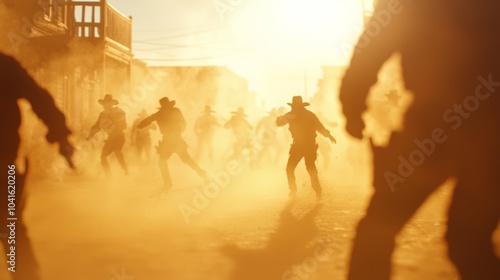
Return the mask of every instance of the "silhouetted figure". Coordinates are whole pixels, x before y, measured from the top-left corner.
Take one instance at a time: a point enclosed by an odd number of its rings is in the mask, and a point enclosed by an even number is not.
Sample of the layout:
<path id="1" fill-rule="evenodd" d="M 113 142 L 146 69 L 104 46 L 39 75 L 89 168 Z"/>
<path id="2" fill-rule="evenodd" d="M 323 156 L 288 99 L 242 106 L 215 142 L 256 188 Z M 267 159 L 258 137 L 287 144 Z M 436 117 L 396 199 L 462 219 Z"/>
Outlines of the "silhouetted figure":
<path id="1" fill-rule="evenodd" d="M 251 132 L 253 128 L 246 118 L 247 118 L 243 107 L 239 107 L 236 111 L 230 112 L 234 115 L 231 118 L 224 126 L 227 129 L 232 129 L 234 135 L 237 140 L 233 146 L 233 152 L 229 159 L 237 159 L 241 157 L 244 150 L 247 150 L 252 158 L 254 157 L 254 148 L 251 141 Z"/>
<path id="2" fill-rule="evenodd" d="M 138 115 L 138 117 L 134 120 L 132 128 L 131 135 L 132 144 L 136 151 L 139 160 L 143 160 L 143 156 L 148 164 L 151 158 L 151 139 L 150 130 L 156 130 L 156 127 L 153 123 L 144 129 L 138 129 L 137 127 L 139 123 L 145 119 L 148 115 L 144 108 Z"/>
<path id="3" fill-rule="evenodd" d="M 310 103 L 304 103 L 301 96 L 294 96 L 292 102 L 287 104 L 291 106 L 291 111 L 276 119 L 276 124 L 281 127 L 289 123 L 289 129 L 293 138 L 293 142 L 290 148 L 289 158 L 286 168 L 287 175 L 290 192 L 290 196 L 294 197 L 297 191 L 295 176 L 294 171 L 299 162 L 304 158 L 306 167 L 311 179 L 311 183 L 312 187 L 315 191 L 318 198 L 322 196 L 322 189 L 319 181 L 317 169 L 315 163 L 317 156 L 318 145 L 316 142 L 316 131 L 329 139 L 333 144 L 337 141 L 321 123 L 315 114 L 305 108 Z"/>
<path id="4" fill-rule="evenodd" d="M 27 235 L 27 231 L 23 216 L 26 198 L 24 193 L 25 187 L 24 181 L 27 174 L 27 165 L 25 173 L 21 174 L 15 166 L 20 140 L 18 131 L 21 121 L 21 115 L 17 100 L 24 99 L 29 101 L 34 112 L 45 124 L 49 130 L 46 138 L 49 143 L 59 142 L 59 153 L 65 157 L 69 165 L 73 167 L 71 159 L 73 152 L 73 147 L 68 141 L 70 131 L 66 125 L 63 113 L 57 108 L 51 95 L 37 84 L 15 59 L 0 53 L 0 83 L 2 87 L 0 98 L 0 115 L 2 120 L 0 130 L 3 134 L 0 140 L 1 167 L 5 182 L 0 193 L 0 235 L 10 236 L 10 230 L 7 226 L 11 222 L 15 222 L 16 242 L 11 244 L 8 238 L 1 238 L 5 254 L 11 253 L 11 246 L 15 246 L 15 273 L 9 273 L 13 279 L 26 280 L 26 279 L 35 280 L 39 279 L 38 268 L 31 246 L 31 242 Z M 8 194 L 15 190 L 15 214 L 17 221 L 7 221 L 7 218 L 12 218 L 8 211 Z M 15 188 L 7 188 L 7 180 L 15 180 Z M 7 178 L 9 170 L 15 170 L 15 176 Z M 11 265 L 7 263 L 8 268 Z"/>
<path id="5" fill-rule="evenodd" d="M 114 153 L 125 174 L 128 174 L 128 168 L 123 155 L 122 150 L 125 140 L 124 130 L 126 129 L 126 113 L 121 109 L 115 106 L 120 103 L 109 94 L 106 94 L 104 98 L 97 101 L 103 106 L 104 110 L 100 114 L 96 122 L 92 128 L 87 139 L 88 140 L 101 130 L 105 132 L 108 136 L 103 147 L 101 154 L 101 164 L 106 173 L 109 174 L 109 165 L 107 159 L 108 156 Z"/>
<path id="6" fill-rule="evenodd" d="M 261 164 L 268 158 L 271 163 L 276 164 L 279 160 L 282 154 L 282 147 L 278 138 L 278 134 L 277 130 L 276 119 L 278 116 L 278 110 L 274 107 L 269 113 L 269 114 L 261 118 L 258 122 L 256 126 L 255 132 L 260 145 L 261 145 L 261 149 L 258 155 L 258 163 Z"/>
<path id="7" fill-rule="evenodd" d="M 213 140 L 216 126 L 220 126 L 216 117 L 212 114 L 216 112 L 214 112 L 209 105 L 206 105 L 203 114 L 197 118 L 194 126 L 194 130 L 197 136 L 198 141 L 195 156 L 198 160 L 206 151 L 210 164 L 214 163 L 213 162 L 213 158 L 214 148 Z"/>
<path id="8" fill-rule="evenodd" d="M 192 159 L 187 150 L 187 145 L 182 137 L 182 133 L 185 131 L 186 123 L 181 111 L 175 107 L 175 101 L 171 101 L 166 97 L 159 100 L 161 107 L 158 112 L 151 115 L 138 124 L 138 128 L 144 128 L 151 124 L 155 120 L 163 137 L 159 143 L 157 149 L 160 159 L 160 166 L 165 188 L 169 189 L 172 185 L 172 182 L 168 167 L 168 161 L 172 154 L 176 153 L 182 161 L 191 167 L 201 177 L 205 179 L 207 175 L 205 171 L 199 167 L 197 163 Z"/>
<path id="9" fill-rule="evenodd" d="M 500 1 L 474 1 L 470 0 L 440 1 L 425 0 L 392 2 L 388 0 L 380 0 L 374 14 L 391 13 L 391 21 L 387 26 L 381 27 L 377 36 L 368 36 L 370 26 L 378 25 L 376 17 L 370 21 L 365 34 L 361 38 L 342 83 L 340 97 L 347 120 L 346 129 L 353 137 L 362 138 L 364 125 L 361 115 L 366 108 L 366 98 L 372 85 L 376 83 L 378 72 L 386 60 L 394 53 L 400 53 L 405 87 L 413 92 L 414 100 L 405 115 L 404 131 L 393 133 L 387 147 L 373 147 L 374 165 L 374 192 L 364 218 L 359 223 L 350 262 L 349 279 L 389 279 L 391 275 L 391 259 L 397 234 L 436 188 L 452 176 L 457 181 L 448 214 L 448 227 L 446 235 L 449 257 L 459 271 L 461 279 L 500 279 L 500 262 L 493 249 L 492 234 L 498 225 L 500 214 L 500 194 L 498 165 L 500 157 L 500 124 L 500 95 Z"/>

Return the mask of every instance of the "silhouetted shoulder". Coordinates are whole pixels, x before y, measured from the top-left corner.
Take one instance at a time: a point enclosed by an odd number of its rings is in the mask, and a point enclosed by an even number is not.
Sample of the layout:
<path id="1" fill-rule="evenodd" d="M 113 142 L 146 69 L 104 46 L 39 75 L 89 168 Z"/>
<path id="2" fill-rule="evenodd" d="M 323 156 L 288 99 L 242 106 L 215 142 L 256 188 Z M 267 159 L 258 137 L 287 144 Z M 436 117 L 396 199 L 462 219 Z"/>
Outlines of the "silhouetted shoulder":
<path id="1" fill-rule="evenodd" d="M 0 61 L 2 65 L 17 65 L 21 66 L 19 64 L 13 57 L 3 54 L 0 53 Z M 2 69 L 4 69 L 3 67 Z"/>
<path id="2" fill-rule="evenodd" d="M 318 118 L 312 111 L 306 110 L 305 110 L 304 114 L 309 118 L 314 119 L 318 119 Z"/>
<path id="3" fill-rule="evenodd" d="M 126 112 L 122 109 L 118 107 L 114 107 L 113 109 L 113 113 L 119 115 L 126 114 Z"/>
<path id="4" fill-rule="evenodd" d="M 21 88 L 34 88 L 34 83 L 29 75 L 18 61 L 13 57 L 2 54 L 0 54 L 0 79 L 3 85 L 7 87 L 11 93 L 15 93 L 17 95 L 22 95 Z"/>

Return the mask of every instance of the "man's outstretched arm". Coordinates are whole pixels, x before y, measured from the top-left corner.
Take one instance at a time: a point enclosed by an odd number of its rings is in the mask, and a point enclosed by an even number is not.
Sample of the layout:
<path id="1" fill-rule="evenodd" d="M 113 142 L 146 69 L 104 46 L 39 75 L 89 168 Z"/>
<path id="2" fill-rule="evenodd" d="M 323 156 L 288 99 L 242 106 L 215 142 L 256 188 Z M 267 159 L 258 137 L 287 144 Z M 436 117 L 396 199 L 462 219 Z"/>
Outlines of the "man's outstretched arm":
<path id="1" fill-rule="evenodd" d="M 137 126 L 137 128 L 141 129 L 148 126 L 154 121 L 156 120 L 156 113 L 152 115 L 151 115 L 140 122 Z"/>
<path id="2" fill-rule="evenodd" d="M 327 137 L 332 143 L 336 143 L 336 139 L 332 136 L 329 130 L 324 127 L 326 126 L 324 126 L 316 115 L 313 115 L 314 119 L 314 123 L 316 130 L 317 131 L 325 137 Z"/>
<path id="3" fill-rule="evenodd" d="M 276 125 L 279 127 L 283 126 L 289 123 L 291 119 L 295 118 L 295 115 L 294 115 L 289 112 L 282 116 L 277 117 L 276 120 Z"/>
<path id="4" fill-rule="evenodd" d="M 49 130 L 46 138 L 49 143 L 59 142 L 59 153 L 64 156 L 70 166 L 73 168 L 72 157 L 74 149 L 72 145 L 68 142 L 68 137 L 71 133 L 66 124 L 66 119 L 64 115 L 57 107 L 51 95 L 43 88 L 39 86 L 36 82 L 16 60 L 12 58 L 11 62 L 12 66 L 12 76 L 14 79 L 13 83 L 16 87 L 15 89 L 18 93 L 20 98 L 25 98 L 30 102 L 32 109 L 38 117 L 42 120 Z"/>

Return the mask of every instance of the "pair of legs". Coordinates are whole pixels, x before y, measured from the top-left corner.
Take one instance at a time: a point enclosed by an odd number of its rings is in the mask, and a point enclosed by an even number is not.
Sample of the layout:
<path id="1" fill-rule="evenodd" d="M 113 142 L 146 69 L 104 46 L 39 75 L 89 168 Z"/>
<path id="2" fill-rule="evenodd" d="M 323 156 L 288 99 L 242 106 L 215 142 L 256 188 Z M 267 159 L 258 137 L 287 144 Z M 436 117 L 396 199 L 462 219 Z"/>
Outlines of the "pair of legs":
<path id="1" fill-rule="evenodd" d="M 136 150 L 138 159 L 142 161 L 144 156 L 145 159 L 147 163 L 149 163 L 151 158 L 151 139 L 147 138 L 140 138 L 136 139 Z"/>
<path id="2" fill-rule="evenodd" d="M 206 171 L 200 168 L 198 164 L 192 159 L 187 150 L 187 146 L 183 140 L 179 140 L 177 143 L 173 143 L 169 145 L 164 141 L 160 142 L 158 149 L 160 159 L 159 163 L 164 184 L 165 188 L 169 188 L 172 186 L 172 182 L 168 166 L 168 161 L 172 154 L 176 153 L 182 161 L 188 165 L 192 169 L 202 178 L 206 178 Z"/>
<path id="3" fill-rule="evenodd" d="M 449 210 L 448 230 L 446 236 L 450 258 L 457 268 L 462 279 L 500 279 L 500 263 L 493 250 L 492 236 L 500 217 L 500 189 L 497 185 L 500 178 L 494 171 L 479 167 L 477 163 L 469 162 L 466 168 L 460 168 L 462 162 L 468 162 L 455 155 L 465 152 L 449 148 L 451 140 L 436 147 L 435 152 L 425 158 L 409 157 L 415 149 L 413 139 L 423 139 L 414 135 L 394 134 L 387 148 L 374 148 L 374 185 L 375 191 L 371 199 L 365 216 L 359 223 L 352 251 L 348 279 L 391 279 L 391 260 L 395 245 L 396 236 L 433 191 L 441 185 L 450 175 L 457 174 L 457 183 Z M 411 167 L 407 164 L 405 169 L 399 168 L 402 163 L 400 156 L 409 160 Z M 388 177 L 388 171 L 403 179 L 394 184 L 393 177 Z"/>
<path id="4" fill-rule="evenodd" d="M 322 193 L 322 189 L 319 181 L 317 168 L 316 167 L 315 162 L 317 158 L 317 152 L 318 146 L 316 143 L 309 144 L 295 143 L 291 145 L 288 162 L 286 168 L 288 182 L 291 196 L 296 193 L 297 189 L 296 181 L 294 172 L 296 167 L 303 157 L 305 161 L 306 168 L 310 176 L 312 188 L 313 188 L 319 197 Z"/>
<path id="5" fill-rule="evenodd" d="M 121 134 L 114 134 L 109 136 L 104 145 L 101 155 L 101 163 L 105 172 L 109 175 L 109 164 L 106 158 L 113 153 L 114 153 L 120 165 L 125 172 L 125 174 L 128 174 L 128 170 L 122 151 L 123 146 L 125 142 L 125 137 L 122 132 Z"/>

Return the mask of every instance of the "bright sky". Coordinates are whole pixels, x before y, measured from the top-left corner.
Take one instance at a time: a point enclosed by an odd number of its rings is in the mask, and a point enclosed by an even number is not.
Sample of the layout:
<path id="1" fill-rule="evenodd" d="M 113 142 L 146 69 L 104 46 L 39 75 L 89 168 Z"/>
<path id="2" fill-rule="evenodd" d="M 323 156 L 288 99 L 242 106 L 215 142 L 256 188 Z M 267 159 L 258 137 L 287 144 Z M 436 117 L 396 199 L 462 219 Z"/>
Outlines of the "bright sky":
<path id="1" fill-rule="evenodd" d="M 321 77 L 320 65 L 342 65 L 348 62 L 352 46 L 360 32 L 362 24 L 362 0 L 142 0 L 109 0 L 108 2 L 124 14 L 133 16 L 133 50 L 135 57 L 144 60 L 150 65 L 226 65 L 249 80 L 251 89 L 267 100 L 269 105 L 280 105 L 294 95 L 315 92 L 317 80 Z"/>

